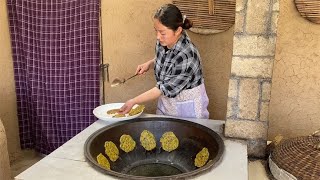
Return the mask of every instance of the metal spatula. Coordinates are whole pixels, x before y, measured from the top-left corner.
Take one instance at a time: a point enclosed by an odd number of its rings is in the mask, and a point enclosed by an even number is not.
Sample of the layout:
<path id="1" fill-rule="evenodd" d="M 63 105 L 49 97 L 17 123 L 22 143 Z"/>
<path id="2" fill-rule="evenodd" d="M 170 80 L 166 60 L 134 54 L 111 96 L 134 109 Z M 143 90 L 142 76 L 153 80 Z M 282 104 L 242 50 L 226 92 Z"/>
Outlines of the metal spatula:
<path id="1" fill-rule="evenodd" d="M 138 75 L 139 74 L 136 74 L 126 79 L 122 78 L 124 79 L 116 78 L 114 79 L 111 84 L 111 87 L 115 87 L 121 84 L 124 84 L 125 82 Z"/>

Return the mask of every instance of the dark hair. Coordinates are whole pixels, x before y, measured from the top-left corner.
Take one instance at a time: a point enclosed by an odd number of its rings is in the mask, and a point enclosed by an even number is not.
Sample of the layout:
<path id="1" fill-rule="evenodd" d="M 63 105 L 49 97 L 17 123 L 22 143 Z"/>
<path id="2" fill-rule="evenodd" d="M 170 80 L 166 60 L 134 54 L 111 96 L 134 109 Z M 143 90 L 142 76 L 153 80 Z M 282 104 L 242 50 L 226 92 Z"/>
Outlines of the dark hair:
<path id="1" fill-rule="evenodd" d="M 175 30 L 179 29 L 177 28 L 181 26 L 184 29 L 190 29 L 192 26 L 192 21 L 186 18 L 183 21 L 183 17 L 181 12 L 179 9 L 179 8 L 172 4 L 164 4 L 166 5 L 162 5 L 156 12 L 154 16 L 154 18 L 158 19 L 161 23 L 162 24 L 170 29 Z"/>

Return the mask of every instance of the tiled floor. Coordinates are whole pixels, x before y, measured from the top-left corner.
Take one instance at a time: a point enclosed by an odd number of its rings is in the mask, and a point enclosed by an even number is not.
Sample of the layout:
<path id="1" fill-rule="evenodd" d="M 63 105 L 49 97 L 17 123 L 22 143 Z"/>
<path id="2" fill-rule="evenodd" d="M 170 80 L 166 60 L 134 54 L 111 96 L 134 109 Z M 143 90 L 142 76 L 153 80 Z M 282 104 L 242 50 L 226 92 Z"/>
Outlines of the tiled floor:
<path id="1" fill-rule="evenodd" d="M 11 173 L 13 178 L 34 164 L 43 158 L 43 156 L 38 154 L 33 151 L 29 150 L 25 150 L 27 151 L 23 151 L 23 156 L 12 164 L 11 167 Z M 249 160 L 248 171 L 249 176 L 249 180 L 274 180 L 268 169 L 268 168 L 267 164 L 265 160 Z"/>

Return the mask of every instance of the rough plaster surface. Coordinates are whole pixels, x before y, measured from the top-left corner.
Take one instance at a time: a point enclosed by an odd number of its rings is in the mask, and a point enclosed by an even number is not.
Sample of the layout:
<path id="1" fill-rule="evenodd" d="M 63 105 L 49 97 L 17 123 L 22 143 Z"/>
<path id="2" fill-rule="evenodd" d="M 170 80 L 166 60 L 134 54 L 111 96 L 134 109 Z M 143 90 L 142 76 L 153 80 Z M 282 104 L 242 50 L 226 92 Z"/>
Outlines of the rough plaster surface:
<path id="1" fill-rule="evenodd" d="M 165 3 L 169 3 L 171 1 L 157 0 L 153 1 L 139 0 L 128 0 L 124 1 L 112 0 L 107 1 L 102 1 L 102 19 L 103 41 L 103 46 L 104 62 L 109 64 L 109 76 L 111 82 L 115 77 L 126 78 L 134 75 L 137 66 L 153 58 L 154 56 L 154 49 L 156 40 L 153 25 L 152 16 L 158 7 Z M 123 102 L 140 94 L 154 87 L 155 83 L 152 67 L 146 75 L 139 76 L 126 82 L 124 85 L 113 88 L 110 87 L 110 82 L 105 84 L 106 103 Z M 155 113 L 156 107 L 156 101 L 150 103 L 146 103 L 146 112 Z"/>
<path id="2" fill-rule="evenodd" d="M 163 4 L 172 2 L 167 0 L 145 1 L 147 0 L 129 0 L 123 1 L 111 0 L 102 2 L 103 43 L 104 53 L 104 62 L 110 64 L 110 78 L 111 82 L 115 77 L 129 77 L 135 73 L 136 66 L 154 57 L 154 50 L 156 39 L 154 31 L 152 18 L 155 10 Z M 187 31 L 190 37 L 199 49 L 203 62 L 206 88 L 210 101 L 209 108 L 210 118 L 217 119 L 225 119 L 226 114 L 228 81 L 230 72 L 232 48 L 233 28 L 230 28 L 228 31 L 213 35 L 200 35 Z M 110 83 L 106 83 L 106 103 L 119 102 L 123 102 L 155 86 L 155 81 L 152 69 L 144 76 L 136 77 L 125 84 L 116 88 L 111 88 Z M 156 109 L 156 101 L 146 104 L 146 112 L 150 113 L 154 113 Z"/>
<path id="3" fill-rule="evenodd" d="M 203 35 L 195 34 L 190 32 L 188 33 L 190 37 L 198 48 L 200 52 L 202 60 L 205 83 L 206 88 L 209 99 L 209 109 L 211 119 L 224 120 L 226 119 L 227 108 L 228 92 L 229 80 L 231 65 L 232 56 L 233 36 L 233 26 L 229 30 L 217 34 L 209 35 Z"/>
<path id="4" fill-rule="evenodd" d="M 278 29 L 278 34 L 276 48 L 276 55 L 274 64 L 273 81 L 271 92 L 271 97 L 269 115 L 270 120 L 269 139 L 273 139 L 277 134 L 281 134 L 287 137 L 293 137 L 303 135 L 307 135 L 320 128 L 320 80 L 320 25 L 312 23 L 300 16 L 292 1 L 281 1 L 280 6 L 280 11 Z"/>
<path id="5" fill-rule="evenodd" d="M 0 69 L 1 73 L 0 78 L 0 117 L 6 130 L 7 137 L 8 141 L 8 149 L 11 162 L 16 159 L 20 152 L 20 148 L 18 128 L 18 122 L 16 108 L 16 96 L 14 82 L 13 66 L 12 59 L 10 38 L 7 13 L 6 2 L 5 0 L 0 0 L 0 61 Z"/>

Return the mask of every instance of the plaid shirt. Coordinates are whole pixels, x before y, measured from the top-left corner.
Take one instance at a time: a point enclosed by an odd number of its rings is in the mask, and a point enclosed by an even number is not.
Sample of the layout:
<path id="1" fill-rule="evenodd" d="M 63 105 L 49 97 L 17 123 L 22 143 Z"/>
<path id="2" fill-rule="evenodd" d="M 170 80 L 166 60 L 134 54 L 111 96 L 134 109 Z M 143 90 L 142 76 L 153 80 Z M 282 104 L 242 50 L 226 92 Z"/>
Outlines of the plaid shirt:
<path id="1" fill-rule="evenodd" d="M 197 49 L 190 39 L 186 32 L 185 31 L 177 42 L 172 49 L 166 50 L 157 40 L 156 47 L 156 57 L 154 69 L 157 83 L 156 86 L 161 90 L 162 94 L 170 98 L 176 97 L 179 93 L 185 89 L 191 89 L 203 83 L 204 81 L 202 71 L 201 63 L 201 59 L 199 53 Z"/>

